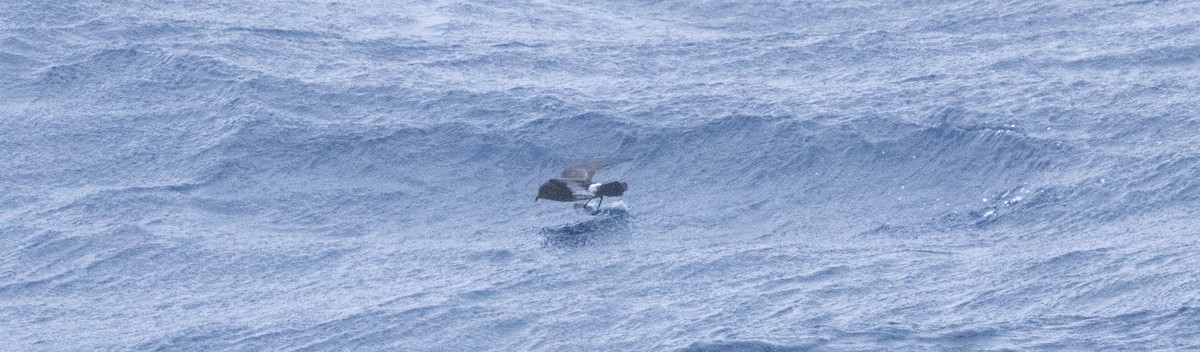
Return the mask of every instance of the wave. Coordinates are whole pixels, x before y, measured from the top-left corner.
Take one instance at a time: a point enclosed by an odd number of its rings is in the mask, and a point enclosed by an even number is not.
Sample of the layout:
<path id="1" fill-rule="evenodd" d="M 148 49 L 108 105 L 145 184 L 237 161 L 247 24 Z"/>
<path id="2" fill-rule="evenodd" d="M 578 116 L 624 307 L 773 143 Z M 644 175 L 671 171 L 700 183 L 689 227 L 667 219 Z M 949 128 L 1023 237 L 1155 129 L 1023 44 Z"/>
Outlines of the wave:
<path id="1" fill-rule="evenodd" d="M 956 325 L 940 327 L 924 327 L 893 323 L 857 330 L 841 329 L 828 326 L 815 327 L 788 343 L 770 342 L 759 340 L 734 340 L 698 342 L 677 350 L 681 352 L 728 351 L 754 351 L 758 352 L 787 351 L 889 349 L 928 349 L 1009 350 L 1018 345 L 1028 348 L 1053 350 L 1079 348 L 1101 349 L 1115 345 L 1135 349 L 1185 349 L 1197 347 L 1185 336 L 1171 334 L 1174 342 L 1146 336 L 1151 331 L 1177 331 L 1182 326 L 1193 325 L 1200 321 L 1195 307 L 1185 306 L 1177 309 L 1165 310 L 1145 310 L 1108 316 L 1066 315 L 1016 321 L 991 325 Z M 1104 339 L 1080 338 L 1081 333 L 1102 335 Z"/>
<path id="2" fill-rule="evenodd" d="M 724 210 L 700 205 L 720 201 L 732 208 L 766 214 L 790 208 L 816 208 L 820 211 L 877 213 L 861 220 L 865 223 L 934 226 L 985 226 L 1009 220 L 1024 222 L 1112 219 L 1200 201 L 1200 185 L 1183 176 L 1200 170 L 1200 158 L 1187 154 L 1163 154 L 1147 158 L 1098 154 L 1079 142 L 1038 136 L 1012 126 L 963 123 L 940 112 L 920 122 L 896 121 L 881 117 L 851 117 L 838 121 L 778 116 L 730 116 L 677 127 L 648 125 L 598 113 L 587 113 L 559 119 L 541 118 L 512 126 L 481 126 L 464 123 L 413 125 L 400 121 L 387 124 L 329 123 L 271 118 L 233 118 L 182 141 L 192 146 L 148 145 L 67 169 L 28 167 L 21 171 L 25 182 L 68 182 L 72 179 L 111 180 L 75 200 L 76 205 L 109 210 L 111 219 L 143 207 L 175 206 L 210 212 L 259 214 L 274 211 L 280 217 L 304 217 L 305 211 L 329 208 L 371 216 L 417 218 L 430 214 L 422 212 L 474 213 L 477 204 L 501 204 L 524 197 L 567 163 L 590 158 L 631 157 L 634 161 L 598 176 L 626 179 L 638 203 L 659 212 L 701 207 L 718 216 Z M 70 133 L 17 143 L 47 145 L 68 139 L 85 155 L 108 149 L 113 138 L 96 138 L 92 145 Z M 156 137 L 149 131 L 118 131 L 117 137 L 177 138 L 173 131 Z M 378 202 L 354 206 L 356 197 Z M 438 201 L 448 199 L 473 199 L 463 203 Z M 1091 217 L 1096 211 L 1109 217 Z"/>
<path id="3" fill-rule="evenodd" d="M 548 247 L 567 248 L 579 248 L 618 240 L 623 236 L 629 235 L 632 231 L 632 220 L 630 214 L 623 203 L 610 205 L 597 210 L 592 214 L 587 214 L 595 218 L 555 227 L 544 228 L 539 231 L 544 238 L 543 245 Z"/>
<path id="4" fill-rule="evenodd" d="M 871 6 L 668 0 L 645 3 L 371 5 L 232 3 L 201 7 L 13 2 L 0 29 L 0 295 L 17 349 L 340 349 L 551 350 L 555 349 L 812 350 L 1071 348 L 1187 349 L 1197 323 L 1191 232 L 1200 198 L 1200 164 L 1192 73 L 1199 47 L 1186 42 L 1198 25 L 1172 2 L 1076 3 L 966 6 L 946 1 Z M 572 162 L 613 156 L 633 159 L 599 172 L 597 181 L 624 180 L 630 190 L 596 215 L 575 213 L 569 204 L 533 200 L 537 186 Z"/>
<path id="5" fill-rule="evenodd" d="M 812 345 L 804 345 L 784 346 L 761 341 L 724 341 L 722 342 L 695 343 L 688 347 L 676 350 L 680 352 L 775 352 L 808 351 L 816 347 Z"/>

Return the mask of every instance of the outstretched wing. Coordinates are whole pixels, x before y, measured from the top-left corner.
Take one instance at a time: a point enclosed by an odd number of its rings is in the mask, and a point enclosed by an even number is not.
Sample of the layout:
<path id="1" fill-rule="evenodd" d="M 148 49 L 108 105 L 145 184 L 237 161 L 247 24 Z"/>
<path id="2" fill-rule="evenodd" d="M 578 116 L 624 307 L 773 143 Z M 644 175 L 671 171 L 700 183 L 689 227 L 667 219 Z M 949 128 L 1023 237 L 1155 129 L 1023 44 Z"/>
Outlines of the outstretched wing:
<path id="1" fill-rule="evenodd" d="M 564 184 L 566 184 L 568 188 L 572 193 L 574 200 L 584 200 L 592 198 L 591 194 L 588 190 L 588 185 L 586 182 L 582 181 L 567 180 Z"/>
<path id="2" fill-rule="evenodd" d="M 631 160 L 626 158 L 620 158 L 618 159 L 610 159 L 595 161 L 590 161 L 577 164 L 567 167 L 561 172 L 562 179 L 582 181 L 586 183 L 590 183 L 593 176 L 597 171 L 603 168 Z"/>

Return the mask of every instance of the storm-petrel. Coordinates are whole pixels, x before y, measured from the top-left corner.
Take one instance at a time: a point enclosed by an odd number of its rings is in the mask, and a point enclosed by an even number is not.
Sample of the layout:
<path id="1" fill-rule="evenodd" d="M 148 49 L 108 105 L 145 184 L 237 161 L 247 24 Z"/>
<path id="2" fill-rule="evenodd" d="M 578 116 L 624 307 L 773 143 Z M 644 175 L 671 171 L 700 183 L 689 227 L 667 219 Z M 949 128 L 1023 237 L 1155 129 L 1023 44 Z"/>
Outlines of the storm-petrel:
<path id="1" fill-rule="evenodd" d="M 593 199 L 599 198 L 599 202 L 596 208 L 598 210 L 603 201 L 603 197 L 610 196 L 610 197 L 621 196 L 628 188 L 626 183 L 617 181 L 602 183 L 593 183 L 592 178 L 597 171 L 606 167 L 630 160 L 631 159 L 608 159 L 604 160 L 584 162 L 567 167 L 561 173 L 561 178 L 549 180 L 540 186 L 536 200 L 543 199 L 565 202 L 585 201 L 584 208 Z"/>

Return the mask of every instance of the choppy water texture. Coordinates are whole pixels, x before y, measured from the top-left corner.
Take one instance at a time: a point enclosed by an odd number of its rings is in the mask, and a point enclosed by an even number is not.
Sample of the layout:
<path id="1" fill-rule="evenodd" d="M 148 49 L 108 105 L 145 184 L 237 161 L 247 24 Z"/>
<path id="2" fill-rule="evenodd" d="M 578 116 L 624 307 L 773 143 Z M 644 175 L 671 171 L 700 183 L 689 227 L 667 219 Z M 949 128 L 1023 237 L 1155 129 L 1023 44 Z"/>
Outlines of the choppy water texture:
<path id="1" fill-rule="evenodd" d="M 1196 220 L 1200 195 L 1200 1 L 879 1 L 811 2 L 681 1 L 159 2 L 11 0 L 0 3 L 0 342 L 11 350 L 680 350 L 684 351 L 1200 349 L 1200 224 Z M 628 181 L 630 191 L 595 217 L 534 198 L 536 187 L 570 162 L 601 157 L 629 157 L 635 160 L 600 172 L 596 179 Z"/>

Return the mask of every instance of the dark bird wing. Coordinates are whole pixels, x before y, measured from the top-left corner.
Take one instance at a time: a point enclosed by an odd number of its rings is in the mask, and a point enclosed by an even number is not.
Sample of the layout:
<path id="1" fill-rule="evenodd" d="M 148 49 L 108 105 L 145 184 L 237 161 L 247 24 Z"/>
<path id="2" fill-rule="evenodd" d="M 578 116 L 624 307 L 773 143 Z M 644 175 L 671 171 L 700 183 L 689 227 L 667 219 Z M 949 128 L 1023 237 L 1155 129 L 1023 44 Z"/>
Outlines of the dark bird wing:
<path id="1" fill-rule="evenodd" d="M 595 161 L 590 161 L 572 165 L 564 169 L 561 174 L 563 179 L 581 181 L 585 183 L 590 183 L 593 176 L 597 171 L 603 168 L 631 160 L 626 158 L 610 159 Z"/>

